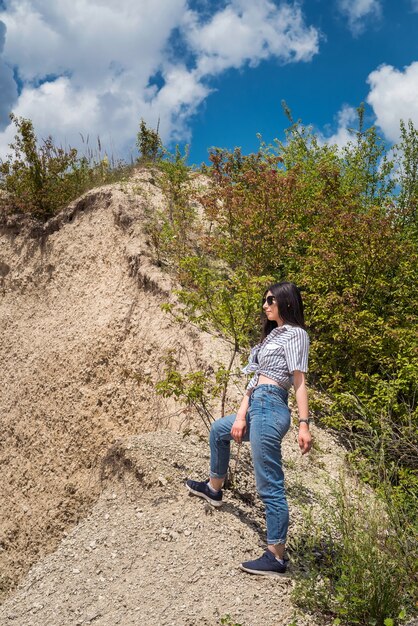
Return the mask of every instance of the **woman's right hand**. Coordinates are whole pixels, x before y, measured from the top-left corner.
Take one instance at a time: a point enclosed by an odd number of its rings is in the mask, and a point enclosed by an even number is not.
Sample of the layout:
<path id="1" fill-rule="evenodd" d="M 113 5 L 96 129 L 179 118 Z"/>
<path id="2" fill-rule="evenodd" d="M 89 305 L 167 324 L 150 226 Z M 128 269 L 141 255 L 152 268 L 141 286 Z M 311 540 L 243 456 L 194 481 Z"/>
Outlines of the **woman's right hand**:
<path id="1" fill-rule="evenodd" d="M 231 435 L 234 440 L 235 441 L 240 444 L 245 433 L 247 428 L 245 416 L 243 416 L 238 413 L 234 422 L 231 429 Z"/>

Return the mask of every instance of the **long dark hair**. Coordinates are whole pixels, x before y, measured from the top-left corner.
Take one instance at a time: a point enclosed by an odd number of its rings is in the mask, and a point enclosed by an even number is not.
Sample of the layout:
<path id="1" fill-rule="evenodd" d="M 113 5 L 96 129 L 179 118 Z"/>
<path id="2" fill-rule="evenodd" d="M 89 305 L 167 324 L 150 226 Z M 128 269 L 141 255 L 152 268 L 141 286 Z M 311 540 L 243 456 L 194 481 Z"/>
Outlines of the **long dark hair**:
<path id="1" fill-rule="evenodd" d="M 299 288 L 293 282 L 279 282 L 271 285 L 267 288 L 263 295 L 263 302 L 269 290 L 274 297 L 278 306 L 279 315 L 285 323 L 300 327 L 305 329 L 304 311 L 303 302 Z M 263 327 L 261 340 L 263 340 L 273 329 L 277 327 L 277 322 L 268 320 L 263 309 L 262 324 Z"/>

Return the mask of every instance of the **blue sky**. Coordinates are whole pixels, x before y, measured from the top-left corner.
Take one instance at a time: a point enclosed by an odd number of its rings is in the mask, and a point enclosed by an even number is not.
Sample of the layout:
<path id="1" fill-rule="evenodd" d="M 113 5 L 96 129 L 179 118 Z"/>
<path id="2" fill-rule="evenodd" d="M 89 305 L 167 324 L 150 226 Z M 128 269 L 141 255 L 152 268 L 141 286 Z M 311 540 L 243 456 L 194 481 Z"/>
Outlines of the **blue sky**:
<path id="1" fill-rule="evenodd" d="M 229 71 L 214 82 L 218 91 L 210 95 L 194 122 L 192 156 L 201 154 L 201 149 L 209 145 L 232 147 L 239 144 L 246 151 L 255 150 L 258 144 L 255 133 L 260 132 L 265 140 L 270 141 L 277 137 L 282 138 L 287 121 L 282 112 L 281 101 L 285 100 L 291 108 L 294 117 L 312 125 L 325 136 L 334 136 L 338 129 L 338 114 L 346 107 L 355 108 L 365 101 L 368 124 L 377 122 L 374 110 L 366 101 L 370 91 L 367 81 L 369 75 L 383 65 L 390 65 L 402 72 L 404 67 L 418 61 L 418 12 L 412 12 L 413 4 L 404 0 L 382 2 L 380 15 L 366 16 L 361 22 L 363 28 L 351 30 L 346 16 L 338 10 L 338 4 L 325 0 L 310 0 L 302 4 L 306 21 L 320 30 L 319 52 L 308 62 L 282 65 L 274 59 L 262 62 L 257 68 L 238 71 Z M 418 127 L 418 85 L 416 85 L 413 102 L 406 104 L 405 109 Z M 389 141 L 395 139 L 392 127 L 387 129 Z"/>
<path id="2" fill-rule="evenodd" d="M 284 98 L 296 117 L 313 126 L 323 138 L 342 144 L 348 139 L 347 128 L 355 124 L 355 108 L 364 100 L 369 123 L 376 123 L 389 143 L 396 141 L 400 118 L 411 118 L 418 127 L 418 0 L 307 0 L 300 2 L 273 0 L 119 0 L 117 5 L 111 0 L 0 0 L 0 156 L 4 156 L 14 132 L 7 119 L 10 111 L 32 119 L 39 137 L 52 134 L 57 143 L 83 148 L 88 135 L 92 148 L 98 135 L 109 153 L 119 156 L 135 155 L 135 136 L 141 116 L 153 127 L 160 117 L 160 128 L 165 143 L 190 143 L 190 162 L 199 163 L 206 159 L 209 146 L 229 147 L 240 146 L 247 152 L 257 149 L 257 132 L 267 141 L 282 137 L 287 122 L 280 105 Z"/>

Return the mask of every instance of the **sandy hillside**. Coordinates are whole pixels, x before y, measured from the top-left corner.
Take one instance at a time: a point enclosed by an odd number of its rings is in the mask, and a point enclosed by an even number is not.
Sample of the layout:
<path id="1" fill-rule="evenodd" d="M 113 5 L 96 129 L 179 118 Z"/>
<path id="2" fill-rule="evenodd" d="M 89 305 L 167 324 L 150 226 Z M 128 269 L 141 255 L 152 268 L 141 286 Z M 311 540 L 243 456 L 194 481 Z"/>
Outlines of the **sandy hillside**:
<path id="1" fill-rule="evenodd" d="M 159 306 L 170 299 L 171 281 L 153 264 L 144 232 L 144 211 L 161 205 L 164 200 L 149 171 L 139 170 L 132 181 L 90 192 L 40 229 L 26 220 L 0 225 L 0 412 L 2 421 L 0 455 L 0 595 L 15 585 L 38 558 L 55 547 L 63 532 L 83 518 L 99 494 L 97 463 L 117 438 L 184 423 L 189 419 L 182 406 L 155 396 L 154 383 L 162 377 L 164 359 L 171 348 L 178 352 L 184 370 L 207 365 L 213 356 L 224 359 L 229 348 L 221 341 L 172 322 Z"/>

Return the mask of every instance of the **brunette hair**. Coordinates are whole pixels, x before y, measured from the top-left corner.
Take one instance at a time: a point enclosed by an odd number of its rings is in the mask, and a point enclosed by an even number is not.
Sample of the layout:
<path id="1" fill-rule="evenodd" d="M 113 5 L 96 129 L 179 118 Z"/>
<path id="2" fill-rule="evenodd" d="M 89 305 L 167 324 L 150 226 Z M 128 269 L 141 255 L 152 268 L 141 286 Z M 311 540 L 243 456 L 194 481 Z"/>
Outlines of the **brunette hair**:
<path id="1" fill-rule="evenodd" d="M 304 311 L 303 302 L 299 288 L 293 282 L 280 282 L 270 285 L 263 294 L 263 302 L 269 290 L 274 297 L 278 307 L 279 314 L 285 323 L 303 328 L 305 328 Z M 263 309 L 262 324 L 263 328 L 262 333 L 262 340 L 277 326 L 277 322 L 268 320 Z"/>

